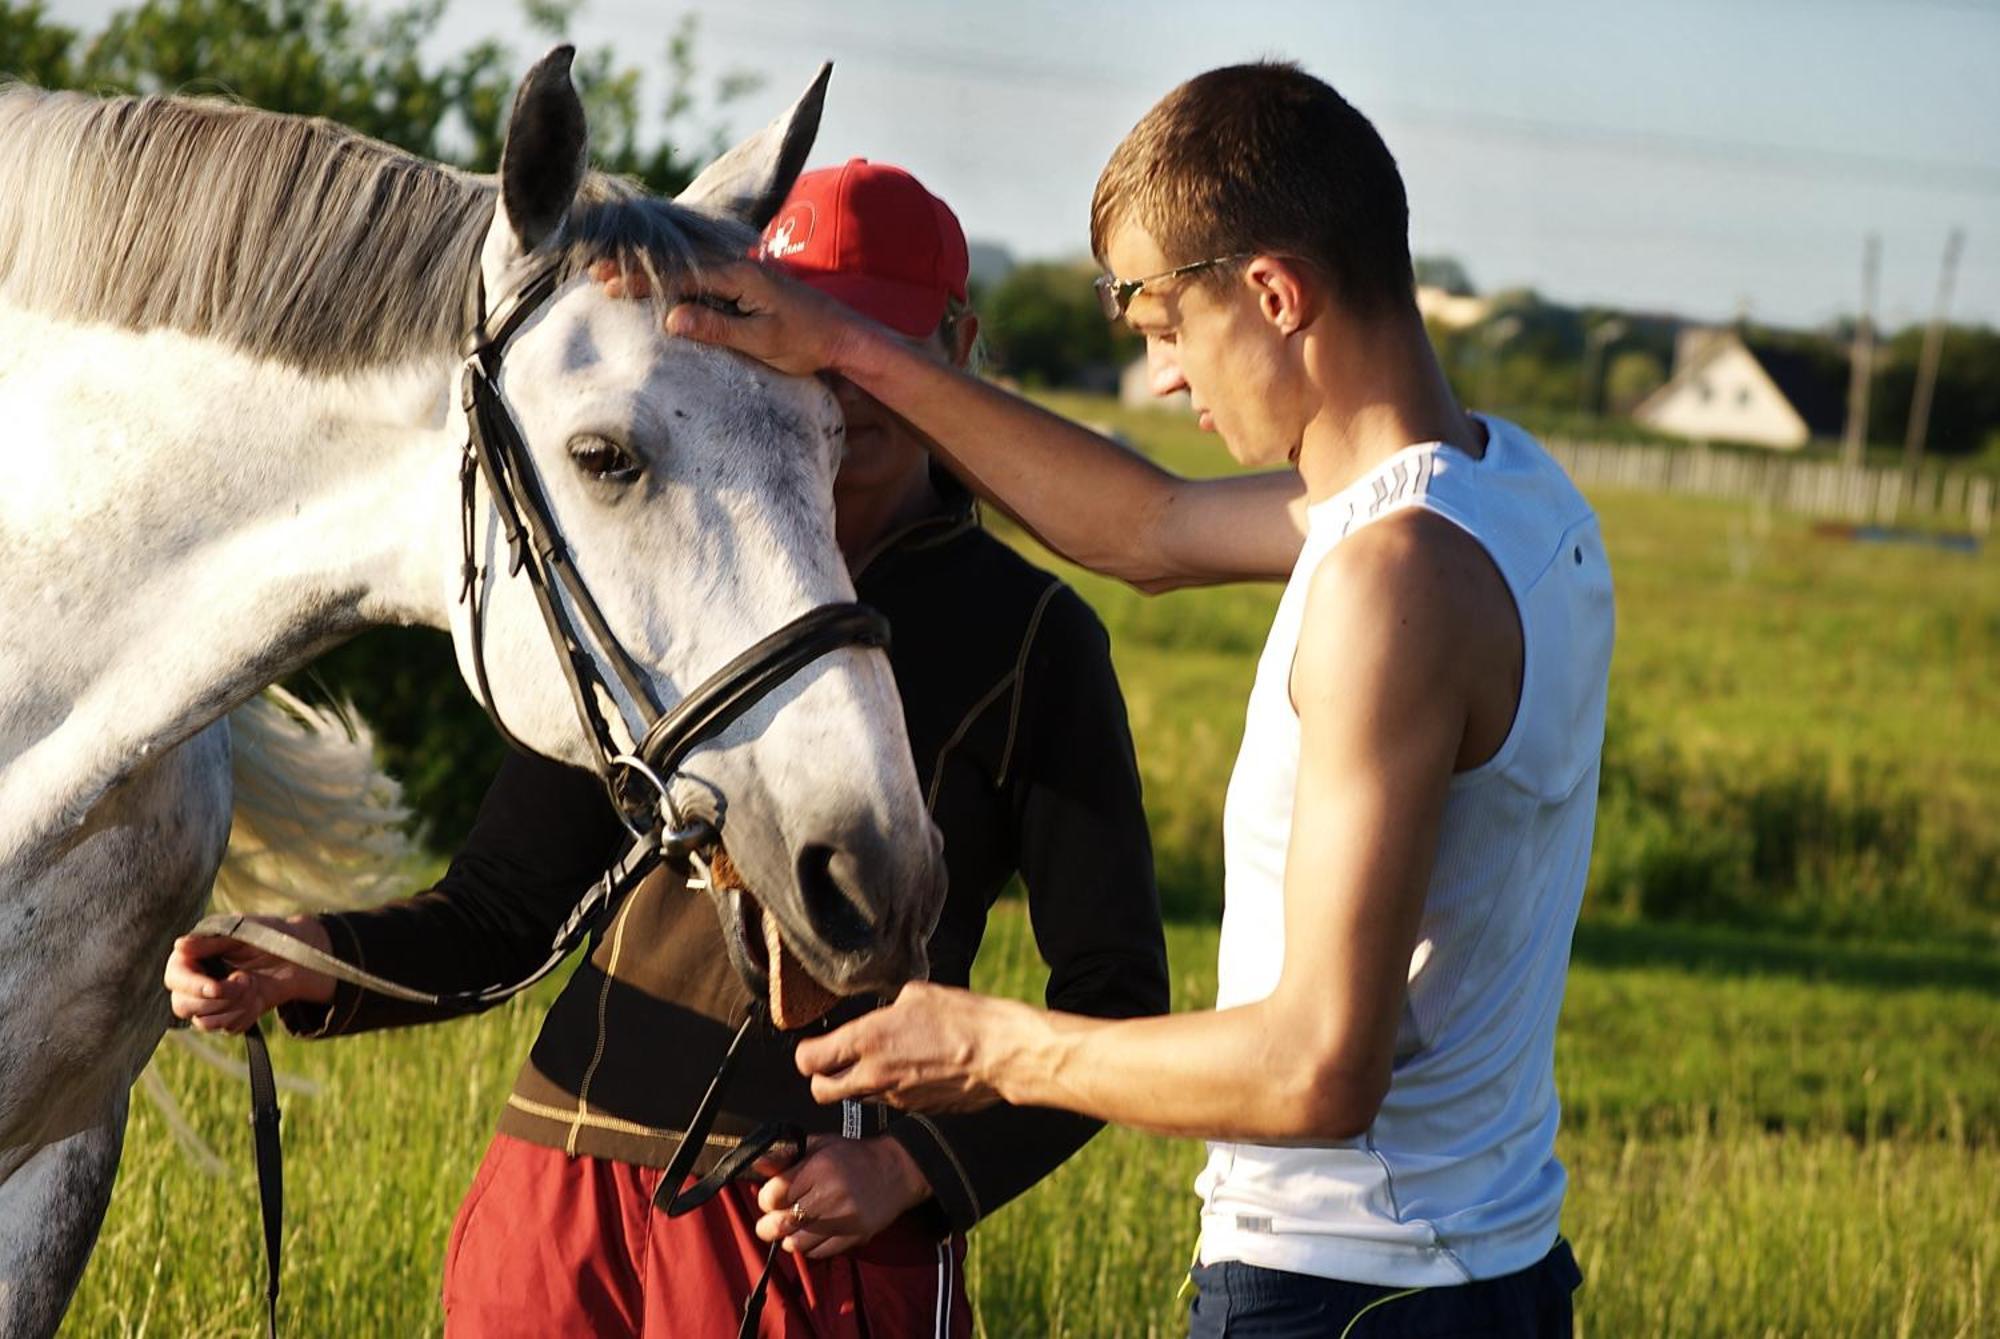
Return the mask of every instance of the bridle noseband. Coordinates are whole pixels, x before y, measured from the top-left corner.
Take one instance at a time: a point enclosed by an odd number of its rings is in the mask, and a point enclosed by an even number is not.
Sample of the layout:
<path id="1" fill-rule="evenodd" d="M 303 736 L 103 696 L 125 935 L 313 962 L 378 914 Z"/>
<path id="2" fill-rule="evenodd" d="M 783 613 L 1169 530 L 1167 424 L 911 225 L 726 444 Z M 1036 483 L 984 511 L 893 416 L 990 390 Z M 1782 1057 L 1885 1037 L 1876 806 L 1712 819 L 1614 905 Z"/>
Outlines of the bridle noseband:
<path id="1" fill-rule="evenodd" d="M 858 603 L 830 603 L 813 608 L 746 648 L 670 707 L 662 707 L 647 673 L 622 646 L 574 565 L 518 425 L 497 384 L 507 346 L 560 286 L 561 261 L 543 259 L 493 312 L 486 312 L 483 276 L 476 263 L 467 286 L 461 396 L 468 432 L 460 473 L 461 601 L 468 605 L 470 654 L 478 696 L 497 731 L 515 750 L 533 752 L 507 727 L 494 700 L 484 658 L 484 600 L 476 544 L 479 481 L 484 478 L 508 553 L 507 577 L 526 574 L 612 804 L 633 841 L 559 926 L 546 961 L 525 977 L 502 984 L 442 994 L 427 992 L 369 973 L 255 921 L 227 913 L 204 918 L 191 933 L 238 939 L 288 961 L 392 998 L 460 1012 L 494 1004 L 542 980 L 615 912 L 622 901 L 663 859 L 703 869 L 720 842 L 727 797 L 716 791 L 714 818 L 684 816 L 670 791 L 690 753 L 713 740 L 778 687 L 833 651 L 857 647 L 887 648 L 890 628 L 881 613 Z M 770 1149 L 804 1152 L 804 1133 L 783 1122 L 759 1126 L 706 1176 L 682 1189 L 704 1144 L 745 1038 L 763 1015 L 761 1001 L 738 1028 L 659 1185 L 655 1204 L 673 1216 L 694 1210 Z M 283 1191 L 276 1088 L 260 1025 L 246 1030 L 256 1159 L 267 1268 L 267 1322 L 272 1339 L 277 1333 Z M 755 1334 L 778 1248 L 773 1241 L 740 1318 L 739 1335 Z M 621 749 L 600 707 L 600 698 L 618 705 L 621 695 L 641 724 L 631 750 Z M 231 970 L 226 962 L 204 966 L 218 980 Z"/>

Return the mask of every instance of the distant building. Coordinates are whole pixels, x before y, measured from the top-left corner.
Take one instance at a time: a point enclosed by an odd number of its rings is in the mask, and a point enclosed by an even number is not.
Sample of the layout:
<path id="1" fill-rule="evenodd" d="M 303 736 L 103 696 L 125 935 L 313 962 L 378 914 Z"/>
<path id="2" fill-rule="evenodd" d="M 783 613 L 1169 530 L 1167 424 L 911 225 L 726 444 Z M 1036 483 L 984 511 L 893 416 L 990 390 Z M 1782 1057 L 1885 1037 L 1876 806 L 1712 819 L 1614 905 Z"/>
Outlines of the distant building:
<path id="1" fill-rule="evenodd" d="M 1012 254 L 1002 243 L 972 238 L 968 243 L 969 279 L 973 286 L 989 290 L 1005 279 L 1017 265 Z"/>
<path id="2" fill-rule="evenodd" d="M 1419 285 L 1416 291 L 1418 308 L 1424 321 L 1451 330 L 1458 330 L 1481 324 L 1491 314 L 1492 304 L 1489 299 L 1467 294 L 1457 294 L 1436 285 Z"/>
<path id="3" fill-rule="evenodd" d="M 1185 413 L 1191 410 L 1190 393 L 1184 389 L 1165 397 L 1157 397 L 1150 391 L 1151 375 L 1147 358 L 1142 355 L 1127 363 L 1119 375 L 1117 389 L 1121 404 L 1128 408 L 1156 409 L 1169 410 Z"/>
<path id="4" fill-rule="evenodd" d="M 1842 430 L 1844 410 L 1841 391 L 1813 360 L 1797 352 L 1749 343 L 1735 330 L 1687 327 L 1678 336 L 1673 377 L 1633 409 L 1633 421 L 1667 434 L 1691 439 L 1738 442 L 1788 450 L 1801 448 L 1813 440 L 1836 438 Z"/>

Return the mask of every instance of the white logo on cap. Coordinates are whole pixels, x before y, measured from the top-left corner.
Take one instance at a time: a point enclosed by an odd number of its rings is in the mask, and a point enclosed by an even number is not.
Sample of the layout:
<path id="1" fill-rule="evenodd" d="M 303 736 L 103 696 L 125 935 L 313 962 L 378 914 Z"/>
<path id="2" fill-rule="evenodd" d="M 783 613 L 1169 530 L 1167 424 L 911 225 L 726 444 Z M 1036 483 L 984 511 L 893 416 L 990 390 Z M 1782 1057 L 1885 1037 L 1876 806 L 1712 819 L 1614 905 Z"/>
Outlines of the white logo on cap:
<path id="1" fill-rule="evenodd" d="M 784 259 L 802 252 L 811 240 L 815 218 L 815 212 L 810 202 L 802 202 L 785 215 L 767 234 L 762 250 L 765 258 Z M 803 235 L 798 234 L 803 223 Z"/>

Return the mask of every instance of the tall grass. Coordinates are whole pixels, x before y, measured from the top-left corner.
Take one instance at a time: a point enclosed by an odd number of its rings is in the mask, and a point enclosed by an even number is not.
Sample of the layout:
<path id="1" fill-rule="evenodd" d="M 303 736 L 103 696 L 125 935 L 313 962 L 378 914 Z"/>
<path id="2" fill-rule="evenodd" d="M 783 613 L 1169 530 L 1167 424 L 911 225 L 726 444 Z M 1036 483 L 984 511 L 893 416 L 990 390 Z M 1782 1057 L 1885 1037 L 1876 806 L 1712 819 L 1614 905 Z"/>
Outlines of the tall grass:
<path id="1" fill-rule="evenodd" d="M 1558 1077 L 1567 1110 L 1559 1150 L 1573 1176 L 1563 1224 L 1586 1270 L 1579 1328 L 1588 1335 L 1979 1335 L 1991 1332 L 2000 1284 L 2000 1070 L 2000 985 L 1989 959 L 1791 942 L 1792 956 L 1751 935 L 1612 928 L 1581 937 L 1559 1036 Z M 434 1335 L 440 1259 L 448 1225 L 550 990 L 477 1020 L 330 1043 L 275 1043 L 280 1068 L 319 1080 L 323 1096 L 287 1099 L 288 1228 L 285 1315 L 289 1335 Z M 1110 1130 L 1052 1178 L 978 1228 L 968 1266 L 981 1334 L 997 1337 L 1174 1334 L 1185 1324 L 1174 1296 L 1193 1244 L 1199 1145 Z M 171 1047 L 161 1067 L 196 1128 L 230 1160 L 226 1175 L 210 1179 L 176 1149 L 156 1110 L 139 1105 L 109 1223 L 64 1333 L 79 1336 L 255 1335 L 261 1322 L 255 1203 L 241 1084 Z M 1036 999 L 1043 973 L 1020 903 L 998 907 L 976 978 L 988 990 Z M 1213 1002 L 1214 929 L 1176 925 L 1168 932 L 1177 1008 Z"/>
<path id="2" fill-rule="evenodd" d="M 1572 1173 L 1564 1224 L 1587 1274 L 1578 1327 L 1585 1336 L 1969 1336 L 2000 1333 L 2000 848 L 2000 560 L 1833 543 L 1782 519 L 1699 500 L 1597 497 L 1618 584 L 1620 623 L 1596 860 L 1558 1040 L 1558 1081 L 1567 1112 L 1558 1150 Z M 473 1021 L 327 1044 L 278 1043 L 280 1064 L 322 1082 L 324 1096 L 289 1102 L 288 1333 L 410 1336 L 436 1332 L 439 1258 L 448 1224 L 550 991 Z M 1212 1002 L 1221 806 L 1251 672 L 1276 592 L 1233 588 L 1145 600 L 1113 583 L 1069 572 L 1109 626 L 1129 701 L 1159 858 L 1178 1008 Z M 1113 1131 L 976 1232 L 969 1270 L 984 1336 L 1172 1335 L 1185 1324 L 1173 1297 L 1193 1242 L 1199 1145 Z M 258 1258 L 242 1094 L 236 1082 L 170 1047 L 161 1070 L 197 1130 L 232 1159 L 228 1174 L 211 1180 L 177 1151 L 157 1110 L 139 1104 L 109 1222 L 65 1333 L 91 1335 L 256 1334 Z M 983 988 L 1036 999 L 1043 973 L 1019 905 L 1002 903 L 977 971 Z M 1179 469 L 1224 469 L 1218 446 L 1174 420 L 1071 401 L 1063 407 L 1119 425 Z"/>
<path id="3" fill-rule="evenodd" d="M 1831 936 L 2000 946 L 2000 557 L 1851 544 L 1817 535 L 1807 523 L 1721 502 L 1615 494 L 1595 497 L 1614 571 L 1619 619 L 1603 792 L 1586 915 L 1804 931 Z M 1004 524 L 997 528 L 1079 586 L 1106 622 L 1130 703 L 1168 910 L 1199 919 L 1217 914 L 1220 892 L 1220 801 L 1240 734 L 1243 702 L 1277 596 L 1274 588 L 1240 587 L 1148 597 L 1067 565 Z M 1202 476 L 1231 468 L 1218 441 L 1175 417 L 1077 397 L 1051 397 L 1058 409 L 1124 433 L 1175 470 Z"/>

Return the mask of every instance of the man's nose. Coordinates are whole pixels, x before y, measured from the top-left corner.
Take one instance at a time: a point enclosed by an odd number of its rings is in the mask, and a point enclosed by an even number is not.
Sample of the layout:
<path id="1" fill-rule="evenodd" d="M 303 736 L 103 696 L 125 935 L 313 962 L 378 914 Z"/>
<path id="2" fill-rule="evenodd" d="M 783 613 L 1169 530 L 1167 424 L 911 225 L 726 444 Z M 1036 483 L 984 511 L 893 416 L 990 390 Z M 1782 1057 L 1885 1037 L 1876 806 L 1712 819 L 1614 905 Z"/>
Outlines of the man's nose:
<path id="1" fill-rule="evenodd" d="M 844 414 L 869 404 L 872 398 L 852 382 L 838 373 L 822 373 L 822 379 L 832 393 Z"/>

